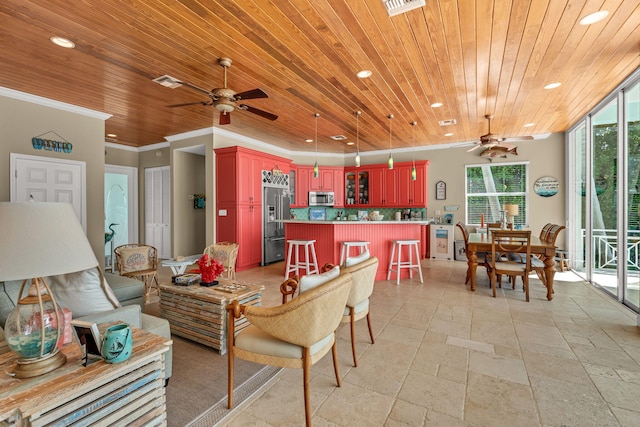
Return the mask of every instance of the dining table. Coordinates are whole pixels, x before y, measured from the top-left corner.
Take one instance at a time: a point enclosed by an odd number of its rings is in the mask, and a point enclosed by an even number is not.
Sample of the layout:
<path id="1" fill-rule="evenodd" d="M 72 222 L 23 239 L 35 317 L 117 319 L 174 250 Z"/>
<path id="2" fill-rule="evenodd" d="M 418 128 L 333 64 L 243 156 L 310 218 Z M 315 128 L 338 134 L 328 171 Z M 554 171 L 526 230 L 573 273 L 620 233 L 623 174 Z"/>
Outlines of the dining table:
<path id="1" fill-rule="evenodd" d="M 547 300 L 551 301 L 553 298 L 553 281 L 555 273 L 555 260 L 556 248 L 554 244 L 546 242 L 535 236 L 531 236 L 530 243 L 530 250 L 532 255 L 539 255 L 544 264 L 544 274 L 546 279 L 547 289 Z M 486 233 L 470 233 L 467 245 L 467 256 L 470 275 L 470 287 L 471 291 L 475 291 L 476 283 L 477 253 L 490 253 L 492 249 L 492 238 Z M 518 244 L 513 246 L 520 246 Z"/>

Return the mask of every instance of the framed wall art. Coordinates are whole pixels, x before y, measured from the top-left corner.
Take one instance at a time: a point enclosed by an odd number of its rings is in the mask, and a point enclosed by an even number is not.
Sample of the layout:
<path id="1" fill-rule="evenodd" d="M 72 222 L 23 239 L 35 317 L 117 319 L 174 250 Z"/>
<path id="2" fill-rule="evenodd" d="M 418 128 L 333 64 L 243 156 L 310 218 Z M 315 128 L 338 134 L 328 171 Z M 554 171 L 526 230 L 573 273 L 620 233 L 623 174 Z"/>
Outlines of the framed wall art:
<path id="1" fill-rule="evenodd" d="M 446 198 L 446 183 L 443 181 L 438 181 L 436 184 L 436 200 L 445 200 Z"/>

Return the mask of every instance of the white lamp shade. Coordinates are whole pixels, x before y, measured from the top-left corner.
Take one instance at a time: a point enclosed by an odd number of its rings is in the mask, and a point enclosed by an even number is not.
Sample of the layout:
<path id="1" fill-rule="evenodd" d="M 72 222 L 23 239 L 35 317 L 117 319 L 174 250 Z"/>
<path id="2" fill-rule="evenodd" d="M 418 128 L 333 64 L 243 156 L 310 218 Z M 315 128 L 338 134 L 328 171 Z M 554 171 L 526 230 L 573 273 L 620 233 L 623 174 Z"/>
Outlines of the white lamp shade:
<path id="1" fill-rule="evenodd" d="M 505 212 L 506 210 L 507 215 L 512 216 L 518 216 L 519 214 L 519 205 L 515 204 L 505 204 L 504 207 Z"/>
<path id="2" fill-rule="evenodd" d="M 51 276 L 86 270 L 99 264 L 72 206 L 66 203 L 28 202 L 0 202 L 0 281 L 20 280 Z"/>

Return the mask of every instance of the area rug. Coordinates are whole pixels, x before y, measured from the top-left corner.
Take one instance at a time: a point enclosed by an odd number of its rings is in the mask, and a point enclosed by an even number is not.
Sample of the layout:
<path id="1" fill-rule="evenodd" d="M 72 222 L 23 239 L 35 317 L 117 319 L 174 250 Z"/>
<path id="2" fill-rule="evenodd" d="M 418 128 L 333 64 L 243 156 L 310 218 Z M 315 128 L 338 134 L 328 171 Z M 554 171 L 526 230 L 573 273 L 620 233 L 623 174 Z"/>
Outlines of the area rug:
<path id="1" fill-rule="evenodd" d="M 166 388 L 167 426 L 172 427 L 181 427 L 189 425 L 196 427 L 203 426 L 212 427 L 232 412 L 226 408 L 227 398 L 227 355 L 221 355 L 214 349 L 172 334 L 173 350 L 172 375 Z M 236 359 L 234 381 L 234 407 L 236 408 L 278 373 L 280 369 Z M 158 315 L 158 303 L 146 304 L 145 311 L 149 314 Z"/>

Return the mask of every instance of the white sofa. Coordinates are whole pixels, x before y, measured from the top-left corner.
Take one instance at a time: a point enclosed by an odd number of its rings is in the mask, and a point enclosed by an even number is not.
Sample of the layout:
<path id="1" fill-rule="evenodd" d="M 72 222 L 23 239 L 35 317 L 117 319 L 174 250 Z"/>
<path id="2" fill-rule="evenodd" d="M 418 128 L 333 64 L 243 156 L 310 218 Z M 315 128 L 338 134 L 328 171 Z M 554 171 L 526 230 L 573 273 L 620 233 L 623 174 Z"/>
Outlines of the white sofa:
<path id="1" fill-rule="evenodd" d="M 143 302 L 144 284 L 140 287 L 134 279 L 120 280 L 120 276 L 110 275 L 103 275 L 98 266 L 81 272 L 47 278 L 47 282 L 51 288 L 54 296 L 60 306 L 70 309 L 72 313 L 72 317 L 97 323 L 121 321 L 171 340 L 170 326 L 167 320 L 143 313 L 138 301 Z M 21 282 L 16 280 L 9 282 L 0 282 L 0 325 L 4 325 L 9 312 L 13 309 L 18 298 Z M 172 373 L 172 350 L 165 355 L 165 376 L 168 381 Z M 5 343 L 2 328 L 0 328 L 0 353 L 8 350 Z M 109 280 L 116 282 L 115 291 L 110 287 Z M 121 296 L 124 300 L 121 304 L 116 295 Z"/>

